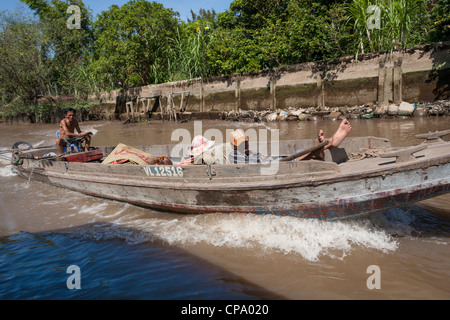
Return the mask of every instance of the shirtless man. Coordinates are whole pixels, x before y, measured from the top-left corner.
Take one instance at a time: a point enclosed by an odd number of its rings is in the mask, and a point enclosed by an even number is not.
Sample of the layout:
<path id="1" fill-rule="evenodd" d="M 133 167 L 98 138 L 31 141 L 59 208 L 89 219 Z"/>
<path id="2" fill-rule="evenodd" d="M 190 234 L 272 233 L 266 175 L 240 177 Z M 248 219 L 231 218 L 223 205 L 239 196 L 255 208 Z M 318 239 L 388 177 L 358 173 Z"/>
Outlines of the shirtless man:
<path id="1" fill-rule="evenodd" d="M 89 151 L 92 133 L 90 132 L 82 132 L 79 126 L 78 122 L 75 118 L 76 111 L 72 108 L 68 108 L 65 112 L 65 118 L 61 120 L 60 125 L 60 134 L 59 139 L 56 139 L 56 145 L 60 153 L 64 153 L 63 148 L 67 143 L 64 139 L 71 139 L 85 141 L 85 151 Z M 78 133 L 74 133 L 75 129 Z"/>
<path id="2" fill-rule="evenodd" d="M 328 144 L 323 147 L 312 152 L 301 156 L 295 159 L 295 161 L 307 160 L 312 159 L 323 160 L 325 156 L 324 151 L 330 148 L 339 146 L 348 134 L 350 132 L 351 128 L 350 122 L 346 119 L 344 119 L 339 126 L 339 127 L 332 137 L 328 140 Z M 324 134 L 323 130 L 319 130 L 318 138 L 315 145 L 317 145 L 325 141 Z"/>

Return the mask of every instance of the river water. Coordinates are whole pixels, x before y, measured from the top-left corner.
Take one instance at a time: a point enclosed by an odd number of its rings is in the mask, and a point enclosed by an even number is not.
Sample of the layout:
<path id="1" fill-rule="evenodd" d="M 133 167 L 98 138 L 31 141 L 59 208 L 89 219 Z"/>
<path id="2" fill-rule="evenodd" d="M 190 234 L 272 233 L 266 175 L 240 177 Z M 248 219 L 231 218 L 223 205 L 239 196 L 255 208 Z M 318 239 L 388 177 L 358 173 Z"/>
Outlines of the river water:
<path id="1" fill-rule="evenodd" d="M 450 299 L 450 195 L 441 196 L 417 204 L 367 215 L 343 221 L 327 222 L 286 217 L 233 214 L 181 215 L 154 211 L 118 202 L 95 198 L 32 181 L 28 182 L 16 175 L 8 163 L 0 160 L 0 299 L 130 299 L 195 300 L 199 299 L 222 300 L 264 299 L 285 300 L 316 299 Z M 145 123 L 123 125 L 119 122 L 81 122 L 82 131 L 94 131 L 93 146 L 122 144 L 136 145 L 173 143 L 171 134 L 178 128 L 194 134 L 199 122 L 178 123 L 153 121 Z M 421 143 L 414 134 L 450 129 L 450 117 L 433 118 L 353 120 L 350 136 L 376 136 L 389 138 L 394 147 Z M 279 139 L 314 138 L 320 128 L 329 136 L 337 128 L 338 122 L 326 120 L 304 122 L 250 123 L 201 121 L 202 130 L 217 129 L 222 132 L 239 127 L 244 129 L 279 130 Z M 57 124 L 16 125 L 0 124 L 0 151 L 9 149 L 15 141 L 23 141 L 42 146 L 53 144 Z M 72 273 L 70 266 L 77 266 L 79 271 Z M 80 289 L 69 286 L 78 282 Z"/>

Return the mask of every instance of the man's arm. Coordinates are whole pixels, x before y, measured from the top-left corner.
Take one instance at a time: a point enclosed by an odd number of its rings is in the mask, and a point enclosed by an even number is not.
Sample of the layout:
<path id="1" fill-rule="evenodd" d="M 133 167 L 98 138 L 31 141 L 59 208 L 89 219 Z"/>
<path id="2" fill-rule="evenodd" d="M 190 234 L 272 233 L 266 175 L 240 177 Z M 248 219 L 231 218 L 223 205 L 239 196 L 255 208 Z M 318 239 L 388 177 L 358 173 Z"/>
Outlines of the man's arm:
<path id="1" fill-rule="evenodd" d="M 92 135 L 92 133 L 90 132 L 84 132 L 80 130 L 82 129 L 80 129 L 78 121 L 74 120 L 76 121 L 75 123 L 75 127 L 78 133 L 79 133 L 78 136 L 88 135 Z"/>
<path id="2" fill-rule="evenodd" d="M 79 126 L 79 124 L 77 120 L 73 120 L 75 121 L 74 124 L 75 128 L 80 135 L 82 132 Z"/>

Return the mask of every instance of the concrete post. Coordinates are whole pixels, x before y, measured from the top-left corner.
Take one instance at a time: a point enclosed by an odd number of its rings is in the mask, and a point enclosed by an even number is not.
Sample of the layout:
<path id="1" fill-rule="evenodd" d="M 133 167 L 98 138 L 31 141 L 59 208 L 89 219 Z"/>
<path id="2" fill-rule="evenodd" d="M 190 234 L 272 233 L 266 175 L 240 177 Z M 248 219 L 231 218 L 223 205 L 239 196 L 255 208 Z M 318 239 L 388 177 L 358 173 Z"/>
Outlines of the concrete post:
<path id="1" fill-rule="evenodd" d="M 317 106 L 320 110 L 321 109 L 325 106 L 325 97 L 324 86 L 321 74 L 319 72 L 316 76 L 317 84 L 317 89 L 318 94 L 317 99 Z"/>
<path id="2" fill-rule="evenodd" d="M 385 101 L 388 101 L 389 103 L 393 102 L 393 75 L 394 71 L 393 67 L 387 67 L 386 70 L 385 87 L 384 85 L 385 95 Z"/>
<path id="3" fill-rule="evenodd" d="M 134 121 L 134 112 L 133 103 L 132 101 L 130 102 L 126 102 L 126 108 L 127 114 L 129 119 L 133 119 Z"/>
<path id="4" fill-rule="evenodd" d="M 394 62 L 393 77 L 393 102 L 397 104 L 401 103 L 402 101 L 402 70 L 401 66 L 402 64 L 402 60 L 400 57 L 398 60 Z"/>
<path id="5" fill-rule="evenodd" d="M 200 78 L 200 112 L 203 112 L 204 110 L 204 95 L 203 90 L 204 92 L 203 85 L 203 78 Z"/>
<path id="6" fill-rule="evenodd" d="M 241 76 L 239 75 L 237 75 L 236 80 L 236 85 L 235 94 L 236 102 L 235 111 L 237 111 L 240 107 L 241 109 L 241 92 L 240 88 L 241 82 Z"/>
<path id="7" fill-rule="evenodd" d="M 271 72 L 270 79 L 270 87 L 271 105 L 271 110 L 276 110 L 277 106 L 276 95 L 276 84 L 277 80 L 276 77 L 276 73 L 273 69 Z"/>
<path id="8" fill-rule="evenodd" d="M 378 93 L 377 102 L 380 106 L 380 104 L 387 103 L 386 95 L 385 94 L 386 74 L 386 69 L 383 61 L 380 61 L 379 65 L 378 74 Z"/>

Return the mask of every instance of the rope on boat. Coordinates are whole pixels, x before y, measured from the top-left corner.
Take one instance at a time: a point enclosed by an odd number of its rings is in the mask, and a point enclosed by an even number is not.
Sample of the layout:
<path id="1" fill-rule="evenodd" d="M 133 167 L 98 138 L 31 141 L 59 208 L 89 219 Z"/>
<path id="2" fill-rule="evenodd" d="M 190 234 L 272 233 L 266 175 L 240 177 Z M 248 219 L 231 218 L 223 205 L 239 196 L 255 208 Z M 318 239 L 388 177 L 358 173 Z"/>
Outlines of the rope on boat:
<path id="1" fill-rule="evenodd" d="M 357 152 L 351 153 L 349 156 L 349 161 L 356 161 L 361 160 L 365 158 L 379 157 L 381 153 L 385 152 L 390 148 L 362 148 Z"/>

